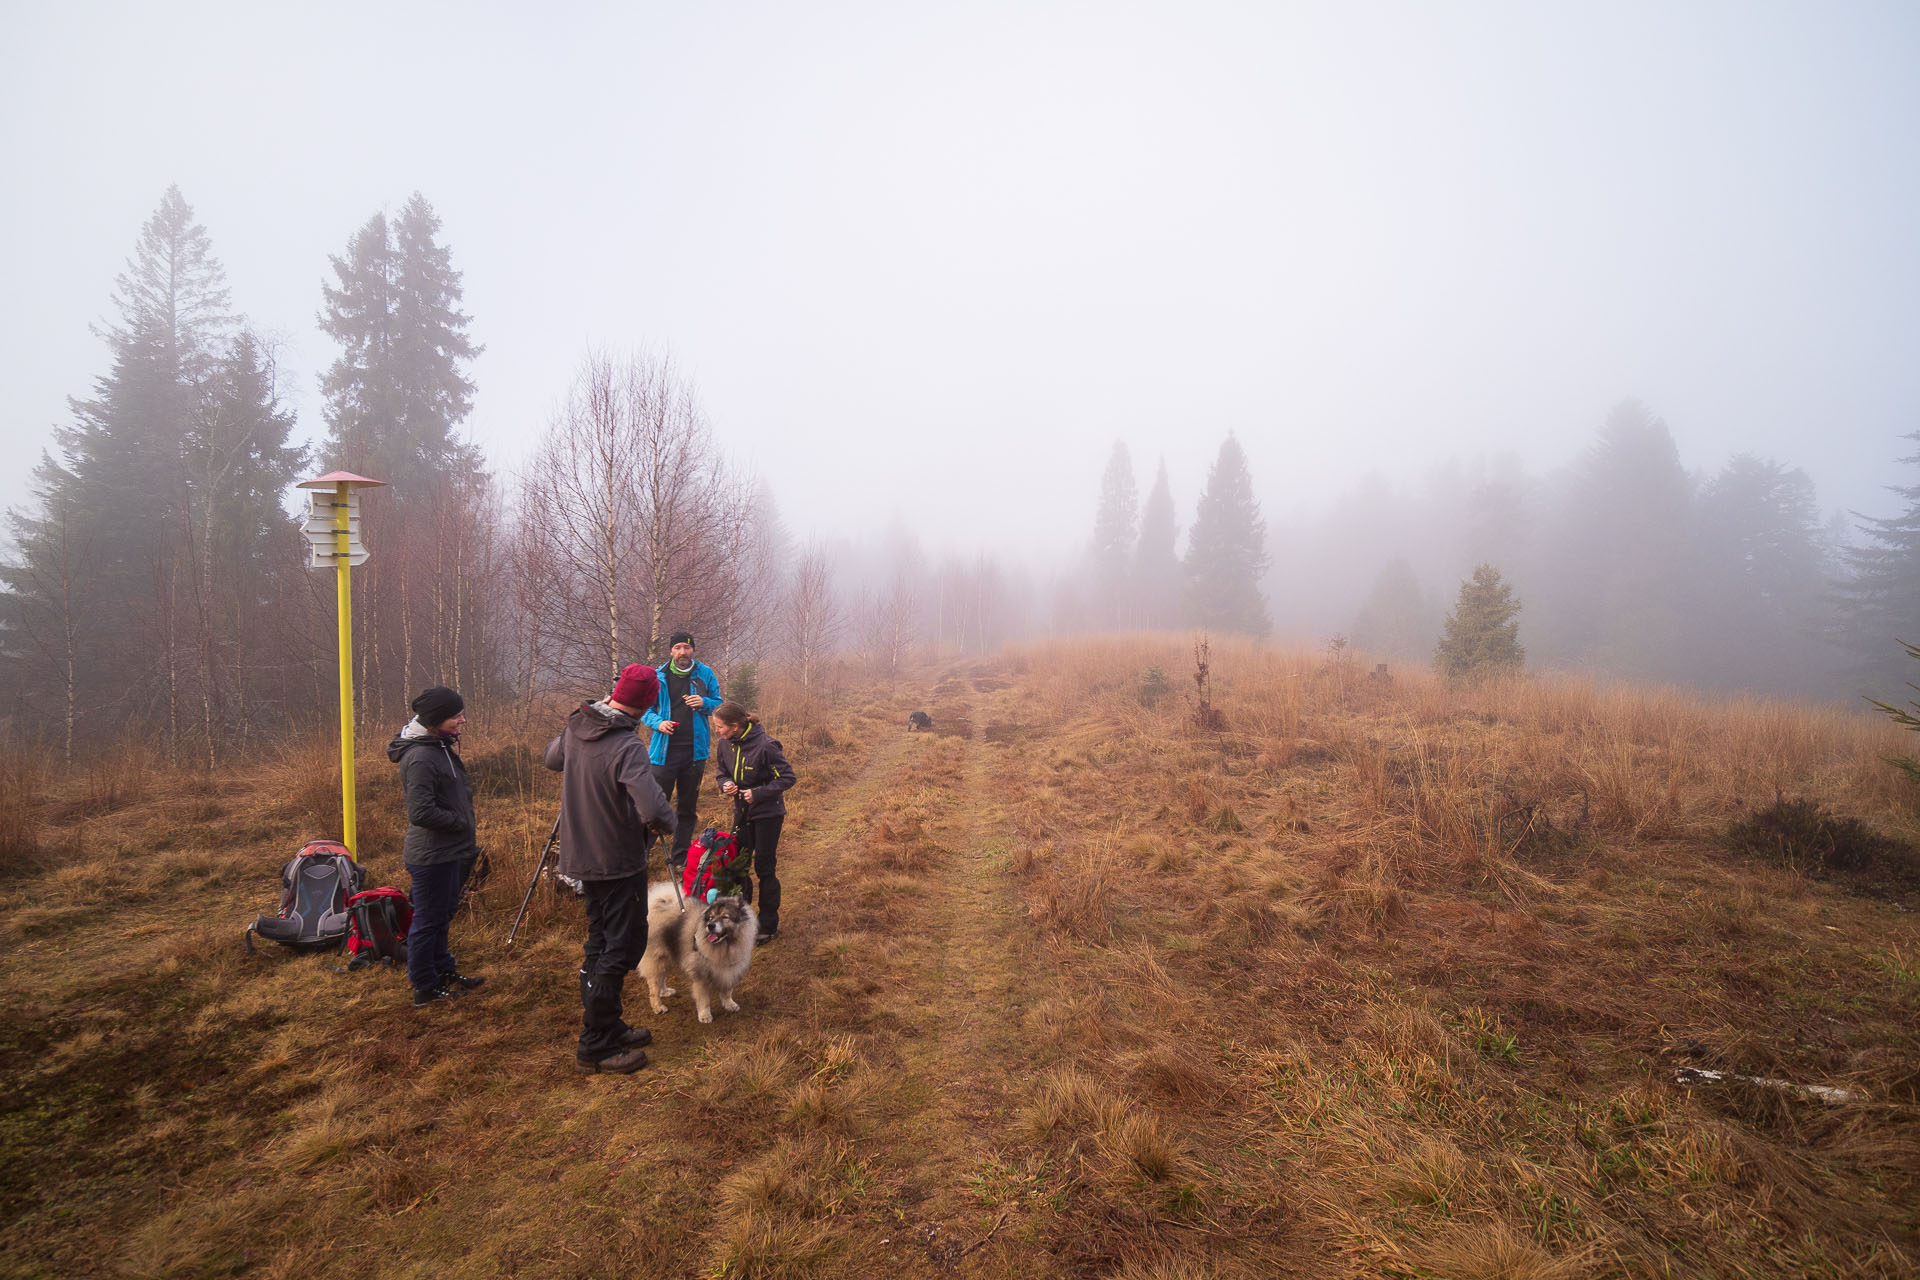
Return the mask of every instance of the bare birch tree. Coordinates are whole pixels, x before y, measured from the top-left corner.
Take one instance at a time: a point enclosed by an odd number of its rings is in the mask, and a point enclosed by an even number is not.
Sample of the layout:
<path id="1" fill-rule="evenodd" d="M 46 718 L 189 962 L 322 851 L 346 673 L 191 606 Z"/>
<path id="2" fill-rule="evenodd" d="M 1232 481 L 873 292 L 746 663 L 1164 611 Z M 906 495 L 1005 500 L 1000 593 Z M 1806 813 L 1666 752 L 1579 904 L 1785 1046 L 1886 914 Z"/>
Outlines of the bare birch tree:
<path id="1" fill-rule="evenodd" d="M 782 638 L 788 659 L 795 664 L 803 690 L 811 694 L 824 661 L 834 650 L 841 636 L 844 615 L 834 591 L 831 566 L 825 551 L 817 545 L 811 546 L 800 556 L 793 570 L 782 616 Z"/>
<path id="2" fill-rule="evenodd" d="M 664 660 L 665 619 L 671 606 L 687 624 L 709 611 L 722 591 L 716 589 L 715 572 L 721 569 L 710 530 L 719 513 L 719 469 L 708 425 L 693 390 L 668 357 L 633 357 L 625 367 L 623 383 L 639 467 L 635 495 L 638 505 L 634 513 L 644 531 L 646 602 L 646 654 Z"/>
<path id="3" fill-rule="evenodd" d="M 520 537 L 516 555 L 522 601 L 532 630 L 530 642 L 552 657 L 558 675 L 575 680 L 613 682 L 621 666 L 621 643 L 631 644 L 632 620 L 622 618 L 622 595 L 646 571 L 648 548 L 640 515 L 643 454 L 626 382 L 632 369 L 596 352 L 583 361 L 568 396 L 529 467 L 520 491 Z"/>

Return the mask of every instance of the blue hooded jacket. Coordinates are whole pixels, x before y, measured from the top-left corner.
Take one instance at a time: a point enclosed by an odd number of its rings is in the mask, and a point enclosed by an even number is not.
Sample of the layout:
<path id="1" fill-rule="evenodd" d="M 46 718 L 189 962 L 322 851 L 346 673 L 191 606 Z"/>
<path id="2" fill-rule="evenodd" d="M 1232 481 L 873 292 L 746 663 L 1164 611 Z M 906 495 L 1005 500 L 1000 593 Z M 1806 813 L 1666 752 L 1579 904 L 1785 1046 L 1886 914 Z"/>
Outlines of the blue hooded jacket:
<path id="1" fill-rule="evenodd" d="M 663 722 L 676 721 L 691 713 L 694 738 L 694 761 L 708 759 L 710 743 L 709 715 L 723 700 L 717 676 L 708 665 L 696 660 L 689 677 L 691 691 L 702 697 L 702 710 L 695 715 L 687 706 L 669 707 L 668 662 L 655 668 L 659 676 L 659 689 L 655 706 L 642 715 L 641 720 L 650 730 Z M 656 765 L 665 764 L 670 735 L 655 732 L 649 734 L 647 749 L 650 762 Z"/>

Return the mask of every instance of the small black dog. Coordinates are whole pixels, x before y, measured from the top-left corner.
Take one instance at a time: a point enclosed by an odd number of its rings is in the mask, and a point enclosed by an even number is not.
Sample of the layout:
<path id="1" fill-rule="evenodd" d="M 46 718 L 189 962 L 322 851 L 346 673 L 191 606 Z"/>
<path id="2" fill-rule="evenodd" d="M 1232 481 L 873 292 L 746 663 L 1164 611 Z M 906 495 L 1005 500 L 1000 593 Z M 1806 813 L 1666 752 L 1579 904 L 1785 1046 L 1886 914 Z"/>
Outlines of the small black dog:
<path id="1" fill-rule="evenodd" d="M 932 718 L 925 712 L 916 710 L 909 715 L 908 720 L 909 731 L 930 730 L 933 726 Z"/>

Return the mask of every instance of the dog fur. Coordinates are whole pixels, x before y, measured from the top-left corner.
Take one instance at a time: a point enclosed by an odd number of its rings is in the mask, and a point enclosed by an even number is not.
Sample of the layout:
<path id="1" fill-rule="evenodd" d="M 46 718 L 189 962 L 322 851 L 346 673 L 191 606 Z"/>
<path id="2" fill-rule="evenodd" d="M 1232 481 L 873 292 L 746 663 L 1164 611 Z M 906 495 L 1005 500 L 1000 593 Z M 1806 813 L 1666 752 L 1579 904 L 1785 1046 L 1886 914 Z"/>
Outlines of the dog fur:
<path id="1" fill-rule="evenodd" d="M 915 710 L 908 718 L 908 725 L 909 731 L 929 730 L 933 728 L 933 722 L 930 716 L 923 711 Z"/>
<path id="2" fill-rule="evenodd" d="M 682 909 L 670 881 L 651 883 L 648 895 L 648 940 L 639 968 L 648 985 L 654 1014 L 666 1013 L 664 998 L 676 993 L 667 983 L 676 968 L 687 976 L 699 1022 L 711 1023 L 714 998 L 727 1013 L 740 1010 L 732 995 L 750 965 L 758 931 L 757 913 L 738 896 L 719 896 L 710 905 L 689 898 Z"/>

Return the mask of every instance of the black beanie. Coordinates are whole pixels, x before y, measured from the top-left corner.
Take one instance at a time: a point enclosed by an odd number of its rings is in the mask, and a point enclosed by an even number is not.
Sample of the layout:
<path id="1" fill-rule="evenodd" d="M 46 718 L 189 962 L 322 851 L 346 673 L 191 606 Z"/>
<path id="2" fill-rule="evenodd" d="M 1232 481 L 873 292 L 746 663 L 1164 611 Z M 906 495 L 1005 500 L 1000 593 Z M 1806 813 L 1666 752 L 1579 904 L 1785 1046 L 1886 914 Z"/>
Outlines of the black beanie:
<path id="1" fill-rule="evenodd" d="M 691 633 L 683 630 L 672 633 L 669 642 L 670 647 L 683 642 L 694 646 L 695 640 Z"/>
<path id="2" fill-rule="evenodd" d="M 458 693 L 444 686 L 437 686 L 426 689 L 411 702 L 411 709 L 424 727 L 436 726 L 458 715 L 464 708 L 464 701 Z"/>

